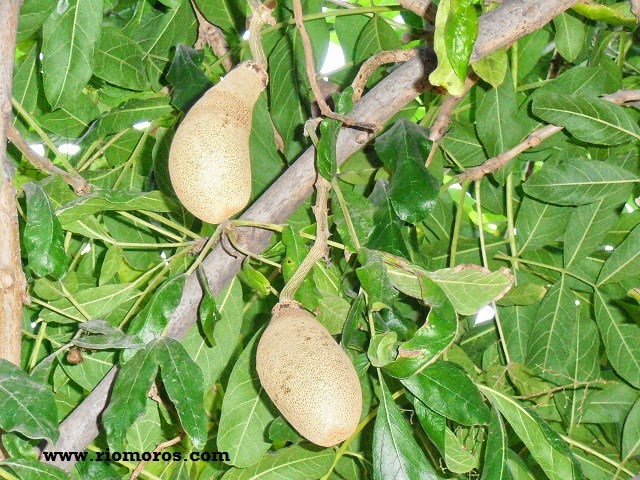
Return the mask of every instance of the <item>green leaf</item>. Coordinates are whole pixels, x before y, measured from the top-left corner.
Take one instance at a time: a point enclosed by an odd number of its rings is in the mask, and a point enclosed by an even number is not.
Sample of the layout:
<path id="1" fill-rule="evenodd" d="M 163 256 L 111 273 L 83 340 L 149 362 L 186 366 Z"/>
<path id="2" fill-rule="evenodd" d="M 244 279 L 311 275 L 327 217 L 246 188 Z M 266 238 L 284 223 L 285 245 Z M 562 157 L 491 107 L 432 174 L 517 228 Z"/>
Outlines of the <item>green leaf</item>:
<path id="1" fill-rule="evenodd" d="M 31 439 L 46 439 L 50 442 L 56 442 L 59 436 L 58 423 L 58 413 L 52 392 L 43 385 L 32 380 L 23 370 L 4 359 L 0 359 L 0 402 L 3 406 L 0 410 L 0 427 L 5 432 L 17 432 Z"/>
<path id="2" fill-rule="evenodd" d="M 631 10 L 631 3 L 623 1 L 607 5 L 595 2 L 583 3 L 578 3 L 572 6 L 572 10 L 589 19 L 606 23 L 610 25 L 620 25 L 632 28 L 635 28 L 638 22 Z"/>
<path id="3" fill-rule="evenodd" d="M 570 209 L 558 206 L 528 197 L 524 197 L 517 214 L 516 223 L 516 239 L 520 253 L 526 250 L 533 250 L 549 244 L 553 244 L 561 239 L 565 231 L 568 218 L 571 212 Z M 525 189 L 529 188 L 527 182 Z M 549 178 L 549 182 L 553 181 Z"/>
<path id="4" fill-rule="evenodd" d="M 621 187 L 638 182 L 638 178 L 626 170 L 602 162 L 582 159 L 567 159 L 558 165 L 546 164 L 537 172 L 530 176 L 523 186 L 525 193 L 543 201 L 550 201 L 559 205 L 581 205 L 595 202 L 618 192 Z"/>
<path id="5" fill-rule="evenodd" d="M 619 72 L 613 72 L 604 65 L 596 66 L 580 66 L 574 67 L 566 71 L 552 81 L 546 84 L 534 93 L 534 98 L 545 95 L 549 93 L 554 93 L 572 95 L 581 95 L 585 97 L 594 97 L 608 93 L 612 93 L 621 88 L 621 84 Z"/>
<path id="6" fill-rule="evenodd" d="M 518 40 L 517 58 L 518 64 L 518 79 L 522 80 L 535 69 L 534 68 L 539 65 L 541 59 L 549 42 L 550 32 L 545 29 L 539 29 L 525 36 Z"/>
<path id="7" fill-rule="evenodd" d="M 200 67 L 204 56 L 203 52 L 199 52 L 185 45 L 180 44 L 176 48 L 171 65 L 167 73 L 167 80 L 173 85 L 172 100 L 172 105 L 185 112 L 212 84 Z"/>
<path id="8" fill-rule="evenodd" d="M 477 133 L 489 157 L 493 157 L 515 146 L 522 140 L 526 133 L 525 128 L 520 119 L 518 108 L 518 102 L 514 85 L 512 81 L 505 81 L 498 87 L 488 91 L 481 96 L 476 113 L 476 123 Z"/>
<path id="9" fill-rule="evenodd" d="M 208 21 L 222 29 L 225 34 L 230 34 L 240 36 L 245 30 L 245 26 L 246 6 L 237 0 L 220 0 L 213 2 L 202 0 L 196 0 L 198 8 Z"/>
<path id="10" fill-rule="evenodd" d="M 392 396 L 380 374 L 381 395 L 373 433 L 373 448 L 374 480 L 434 480 L 438 478 L 435 472 L 413 437 L 411 428 L 395 403 Z"/>
<path id="11" fill-rule="evenodd" d="M 376 184 L 369 198 L 374 207 L 373 222 L 374 226 L 369 236 L 366 246 L 372 249 L 383 251 L 409 259 L 409 254 L 407 244 L 403 234 L 401 222 L 393 208 L 390 199 L 389 185 L 386 180 L 380 179 Z"/>
<path id="12" fill-rule="evenodd" d="M 320 175 L 330 182 L 333 179 L 337 172 L 336 143 L 342 124 L 340 121 L 328 118 L 323 120 L 320 126 L 320 140 L 318 141 L 316 159 L 318 171 Z"/>
<path id="13" fill-rule="evenodd" d="M 397 334 L 394 330 L 383 334 L 377 334 L 372 337 L 367 351 L 367 355 L 370 362 L 374 367 L 382 367 L 392 362 L 396 358 L 395 345 L 397 341 Z"/>
<path id="14" fill-rule="evenodd" d="M 450 129 L 440 142 L 441 146 L 446 153 L 455 163 L 464 167 L 470 167 L 482 164 L 487 159 L 482 145 L 476 133 L 476 129 L 471 123 L 453 120 L 450 125 Z"/>
<path id="15" fill-rule="evenodd" d="M 68 261 L 64 247 L 64 233 L 58 219 L 54 213 L 52 204 L 45 192 L 40 186 L 34 183 L 28 183 L 22 186 L 27 198 L 27 219 L 23 234 L 24 246 L 27 254 L 28 264 L 35 274 L 41 277 L 50 276 L 57 279 L 61 277 L 67 270 Z"/>
<path id="16" fill-rule="evenodd" d="M 394 30 L 381 15 L 374 15 L 369 21 L 358 36 L 355 48 L 355 63 L 360 64 L 375 54 L 384 51 L 392 50 L 401 48 L 402 44 L 397 34 Z"/>
<path id="17" fill-rule="evenodd" d="M 13 98 L 28 112 L 34 114 L 37 104 L 39 92 L 38 63 L 37 59 L 38 51 L 38 45 L 34 44 L 30 51 L 14 69 L 12 89 Z M 21 8 L 24 10 L 26 6 Z"/>
<path id="18" fill-rule="evenodd" d="M 106 26 L 102 32 L 94 60 L 94 75 L 108 82 L 121 87 L 133 90 L 145 90 L 149 88 L 149 83 L 144 66 L 144 53 L 137 43 L 118 28 Z"/>
<path id="19" fill-rule="evenodd" d="M 602 338 L 609 361 L 618 374 L 636 388 L 640 388 L 640 344 L 637 340 L 640 335 L 640 326 L 626 323 L 626 316 L 623 310 L 618 306 L 598 288 L 595 292 L 594 306 L 596 322 Z"/>
<path id="20" fill-rule="evenodd" d="M 400 345 L 398 352 L 398 356 L 394 362 L 383 367 L 386 372 L 398 378 L 407 378 L 417 373 L 436 360 L 452 343 L 457 333 L 457 316 L 450 301 L 439 286 L 427 277 L 420 278 L 423 284 L 423 301 L 432 307 L 429 312 L 423 326 L 416 331 L 412 338 Z"/>
<path id="21" fill-rule="evenodd" d="M 87 131 L 91 123 L 99 116 L 100 112 L 98 108 L 88 96 L 81 94 L 74 99 L 74 102 L 64 105 L 52 112 L 46 113 L 40 117 L 40 124 L 47 130 L 67 139 L 79 138 L 83 133 Z"/>
<path id="22" fill-rule="evenodd" d="M 499 87 L 503 82 L 505 80 L 509 64 L 508 56 L 504 48 L 499 49 L 494 51 L 473 64 L 472 67 L 475 73 L 483 80 L 495 88 Z"/>
<path id="23" fill-rule="evenodd" d="M 62 206 L 55 211 L 63 226 L 86 216 L 101 212 L 112 211 L 135 211 L 170 212 L 174 207 L 173 202 L 167 197 L 159 191 L 143 192 L 135 192 L 123 190 L 103 190 L 90 193 Z"/>
<path id="24" fill-rule="evenodd" d="M 203 294 L 198 311 L 198 316 L 203 333 L 211 346 L 216 346 L 216 340 L 214 334 L 215 326 L 221 320 L 221 315 L 216 306 L 216 301 L 211 292 L 209 284 L 204 269 L 200 266 L 197 271 L 199 280 L 203 290 Z"/>
<path id="25" fill-rule="evenodd" d="M 53 109 L 73 103 L 89 80 L 93 72 L 93 63 L 94 53 L 101 34 L 103 11 L 103 0 L 70 0 L 66 2 L 59 2 L 57 7 L 43 25 L 42 63 L 45 95 Z"/>
<path id="26" fill-rule="evenodd" d="M 179 417 L 181 426 L 190 438 L 196 448 L 203 449 L 207 440 L 207 418 L 204 407 L 204 381 L 202 371 L 198 365 L 191 358 L 183 346 L 178 342 L 168 337 L 164 337 L 153 347 L 156 351 L 157 359 L 164 388 Z"/>
<path id="27" fill-rule="evenodd" d="M 122 365 L 117 375 L 109 403 L 102 416 L 102 423 L 105 429 L 109 445 L 113 451 L 119 451 L 123 449 L 126 433 L 138 417 L 144 413 L 147 402 L 147 395 L 155 379 L 158 367 L 157 350 L 151 345 L 146 348 L 137 352 L 129 361 Z"/>
<path id="28" fill-rule="evenodd" d="M 96 350 L 111 349 L 138 349 L 144 347 L 144 343 L 140 341 L 137 337 L 131 335 L 127 335 L 120 331 L 116 330 L 110 334 L 87 335 L 80 337 L 73 341 L 74 345 L 84 348 Z"/>
<path id="29" fill-rule="evenodd" d="M 215 346 L 207 345 L 207 340 L 200 335 L 197 325 L 193 326 L 181 342 L 194 361 L 201 366 L 204 376 L 204 390 L 210 389 L 215 382 L 219 380 L 221 374 L 229 362 L 234 352 L 238 349 L 240 338 L 240 333 L 243 321 L 243 312 L 244 304 L 242 296 L 242 289 L 239 281 L 234 279 L 230 284 L 223 288 L 215 298 L 215 302 L 221 318 L 216 322 L 213 332 L 215 340 Z"/>
<path id="30" fill-rule="evenodd" d="M 527 364 L 543 377 L 564 385 L 570 377 L 568 362 L 572 354 L 572 349 L 575 344 L 575 325 L 578 320 L 578 307 L 575 302 L 575 298 L 570 289 L 564 276 L 550 288 L 539 307 L 530 337 L 527 360 Z"/>
<path id="31" fill-rule="evenodd" d="M 266 427 L 275 419 L 274 409 L 260 383 L 255 366 L 255 354 L 261 331 L 259 331 L 247 345 L 235 364 L 227 385 L 221 410 L 217 441 L 218 448 L 229 453 L 232 464 L 239 468 L 245 468 L 257 463 L 270 447 L 271 443 L 265 440 Z"/>
<path id="32" fill-rule="evenodd" d="M 259 463 L 244 469 L 233 468 L 225 473 L 221 480 L 279 480 L 293 478 L 297 480 L 315 480 L 326 474 L 332 464 L 335 457 L 334 449 L 321 449 L 304 447 L 299 445 L 292 445 L 271 454 L 264 455 Z"/>
<path id="33" fill-rule="evenodd" d="M 488 424 L 490 420 L 490 413 L 475 385 L 458 365 L 451 362 L 437 361 L 414 376 L 402 380 L 403 385 L 414 395 L 432 410 L 443 416 L 463 425 Z"/>
<path id="34" fill-rule="evenodd" d="M 445 23 L 445 45 L 448 59 L 457 76 L 464 81 L 466 77 L 469 61 L 478 32 L 478 20 L 473 0 L 451 0 L 449 13 Z"/>
<path id="35" fill-rule="evenodd" d="M 76 364 L 71 364 L 64 361 L 60 353 L 58 357 L 59 362 L 67 376 L 85 390 L 90 391 L 94 389 L 97 385 L 113 366 L 115 362 L 115 353 L 103 351 L 101 352 L 85 352 L 82 363 Z"/>
<path id="36" fill-rule="evenodd" d="M 0 463 L 0 467 L 8 468 L 20 478 L 32 480 L 69 480 L 69 474 L 60 468 L 52 465 L 48 465 L 35 459 L 15 458 L 6 459 Z"/>
<path id="37" fill-rule="evenodd" d="M 640 454 L 640 399 L 634 404 L 625 421 L 622 438 L 622 456 L 625 461 Z"/>
<path id="38" fill-rule="evenodd" d="M 21 6 L 20 13 L 17 38 L 19 42 L 24 40 L 40 29 L 40 28 L 56 7 L 56 2 L 49 0 L 31 0 Z"/>
<path id="39" fill-rule="evenodd" d="M 389 187 L 389 198 L 399 218 L 410 223 L 415 224 L 423 220 L 432 209 L 439 195 L 439 181 L 425 168 L 425 162 L 433 143 L 428 139 L 426 130 L 422 127 L 405 119 L 400 119 L 390 129 L 377 139 L 375 145 L 376 151 L 385 165 L 394 171 Z"/>
<path id="40" fill-rule="evenodd" d="M 581 472 L 575 470 L 575 466 L 570 457 L 569 449 L 551 428 L 543 424 L 544 421 L 527 408 L 509 396 L 503 393 L 483 385 L 478 386 L 505 418 L 529 450 L 533 457 L 551 480 L 583 479 Z"/>
<path id="41" fill-rule="evenodd" d="M 373 229 L 374 225 L 373 219 L 374 207 L 368 199 L 357 193 L 346 188 L 342 188 L 337 183 L 338 189 L 332 189 L 332 203 L 335 207 L 332 209 L 333 219 L 341 239 L 351 252 L 357 252 L 355 241 L 351 238 L 351 234 L 347 221 L 347 217 L 343 211 L 337 197 L 342 194 L 343 203 L 354 230 L 355 234 L 360 245 L 366 244 Z"/>
<path id="42" fill-rule="evenodd" d="M 640 268 L 640 250 L 637 245 L 640 245 L 640 226 L 636 226 L 622 243 L 616 247 L 609 258 L 605 263 L 598 278 L 599 285 L 615 281 L 619 281 L 632 276 L 637 276 Z"/>
<path id="43" fill-rule="evenodd" d="M 179 275 L 164 282 L 155 292 L 143 310 L 134 317 L 127 331 L 128 334 L 137 336 L 146 344 L 160 337 L 164 331 L 168 323 L 171 316 L 177 307 L 180 301 L 185 282 L 185 275 Z"/>
<path id="44" fill-rule="evenodd" d="M 360 281 L 363 288 L 369 296 L 369 302 L 373 311 L 377 311 L 386 308 L 391 308 L 398 297 L 398 292 L 394 289 L 389 277 L 386 265 L 383 261 L 381 255 L 377 252 L 364 248 L 359 251 L 359 260 L 362 266 L 356 269 L 357 276 Z"/>
<path id="45" fill-rule="evenodd" d="M 451 10 L 451 6 L 452 0 L 443 0 L 439 3 L 435 21 L 434 48 L 438 61 L 437 68 L 429 76 L 429 82 L 433 85 L 438 85 L 446 88 L 449 94 L 453 96 L 458 96 L 462 94 L 464 90 L 464 80 L 457 75 L 447 53 L 446 36 L 446 26 Z"/>
<path id="46" fill-rule="evenodd" d="M 585 257 L 597 248 L 612 226 L 616 223 L 620 209 L 618 204 L 609 197 L 598 200 L 593 203 L 579 206 L 572 211 L 568 221 L 564 239 L 564 264 L 567 269 L 574 261 Z M 626 199 L 630 193 L 630 188 L 620 188 Z"/>
<path id="47" fill-rule="evenodd" d="M 139 292 L 134 283 L 128 283 L 124 284 L 113 284 L 90 288 L 73 293 L 74 301 L 93 319 L 104 318 L 117 307 L 138 295 Z M 72 323 L 74 318 L 78 321 L 83 319 L 82 314 L 70 300 L 65 297 L 59 300 L 55 300 L 49 303 L 57 310 L 43 311 L 40 315 L 43 321 L 47 322 Z"/>
<path id="48" fill-rule="evenodd" d="M 609 385 L 605 385 L 602 390 L 591 391 L 587 398 L 582 421 L 586 423 L 619 423 L 621 425 L 640 396 L 640 392 L 625 383 L 614 383 Z"/>
<path id="49" fill-rule="evenodd" d="M 640 127 L 630 114 L 622 107 L 602 99 L 594 98 L 587 98 L 580 95 L 562 94 L 550 92 L 535 97 L 532 106 L 532 113 L 549 123 L 565 127 L 574 137 L 585 142 L 602 145 L 615 145 L 640 139 Z"/>
<path id="50" fill-rule="evenodd" d="M 489 426 L 488 438 L 485 448 L 484 463 L 480 480 L 509 480 L 512 478 L 507 467 L 507 456 L 509 451 L 508 444 L 508 437 L 506 429 L 500 414 L 495 408 L 491 410 L 491 420 Z"/>
<path id="51" fill-rule="evenodd" d="M 576 59 L 583 47 L 585 39 L 585 25 L 578 19 L 568 13 L 562 13 L 553 19 L 553 22 L 556 30 L 555 41 L 557 50 L 566 60 L 570 62 Z"/>
<path id="52" fill-rule="evenodd" d="M 93 131 L 95 136 L 100 137 L 119 132 L 128 128 L 135 124 L 142 122 L 155 120 L 164 115 L 171 113 L 173 109 L 169 104 L 171 99 L 166 96 L 158 96 L 160 97 L 138 98 L 134 98 L 127 101 L 123 106 L 111 110 L 99 120 L 96 127 Z"/>
<path id="53" fill-rule="evenodd" d="M 498 300 L 497 304 L 503 307 L 522 305 L 531 305 L 540 302 L 547 292 L 545 286 L 538 284 L 529 282 L 513 287 L 503 298 Z"/>

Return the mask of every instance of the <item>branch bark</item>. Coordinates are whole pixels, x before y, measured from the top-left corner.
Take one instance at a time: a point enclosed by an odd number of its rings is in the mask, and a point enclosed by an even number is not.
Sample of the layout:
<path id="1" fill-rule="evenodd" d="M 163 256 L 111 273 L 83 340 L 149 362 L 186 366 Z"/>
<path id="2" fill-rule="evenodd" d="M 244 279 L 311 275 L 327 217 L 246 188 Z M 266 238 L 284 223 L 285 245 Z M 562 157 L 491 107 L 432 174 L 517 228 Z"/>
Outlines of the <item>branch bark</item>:
<path id="1" fill-rule="evenodd" d="M 10 361 L 19 366 L 21 359 L 22 306 L 26 293 L 26 281 L 22 268 L 20 250 L 16 194 L 12 181 L 13 175 L 13 168 L 7 154 L 7 129 L 12 123 L 12 81 L 17 29 L 20 9 L 23 0 L 1 0 L 0 5 L 0 246 L 0 358 Z"/>
<path id="2" fill-rule="evenodd" d="M 561 0 L 531 3 L 518 0 L 505 0 L 504 4 L 480 18 L 478 39 L 474 50 L 475 60 L 541 27 L 574 4 L 575 0 Z M 354 107 L 351 116 L 359 120 L 383 124 L 417 96 L 426 88 L 428 74 L 435 69 L 435 57 L 432 53 L 424 52 L 406 62 L 367 93 Z M 312 192 L 316 175 L 314 165 L 315 149 L 309 148 L 291 166 L 243 215 L 242 219 L 274 224 L 283 223 L 305 200 Z M 107 403 L 107 396 L 118 367 L 114 367 L 87 398 L 62 422 L 59 441 L 46 447 L 52 451 L 80 451 L 85 449 L 99 433 L 98 418 Z M 181 339 L 197 320 L 196 312 L 202 296 L 201 287 L 196 276 L 192 275 L 187 279 L 181 301 L 171 318 L 166 334 L 177 340 Z M 243 257 L 233 257 L 219 245 L 207 256 L 202 265 L 213 294 L 220 292 L 235 276 L 241 268 Z M 353 128 L 343 128 L 337 142 L 338 164 L 364 146 L 356 140 L 362 132 Z M 272 233 L 258 228 L 249 228 L 237 238 L 243 248 L 257 253 L 266 248 Z M 69 470 L 75 462 L 54 462 L 57 466 Z"/>

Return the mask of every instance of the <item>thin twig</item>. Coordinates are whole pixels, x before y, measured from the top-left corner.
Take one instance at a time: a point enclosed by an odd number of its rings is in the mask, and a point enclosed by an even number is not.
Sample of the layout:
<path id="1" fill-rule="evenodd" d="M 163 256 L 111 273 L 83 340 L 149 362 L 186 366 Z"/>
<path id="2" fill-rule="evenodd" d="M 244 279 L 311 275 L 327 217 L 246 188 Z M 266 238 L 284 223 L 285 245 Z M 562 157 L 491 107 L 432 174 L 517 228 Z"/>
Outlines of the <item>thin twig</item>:
<path id="1" fill-rule="evenodd" d="M 248 0 L 252 13 L 249 25 L 249 40 L 250 48 L 254 61 L 266 71 L 268 65 L 266 56 L 261 43 L 261 33 L 262 27 L 266 24 L 274 26 L 276 22 L 271 13 L 272 10 L 258 0 Z"/>
<path id="2" fill-rule="evenodd" d="M 434 121 L 430 129 L 429 139 L 435 142 L 439 141 L 446 133 L 454 110 L 464 98 L 468 92 L 479 79 L 473 75 L 466 78 L 463 93 L 459 96 L 448 95 L 442 104 Z"/>
<path id="3" fill-rule="evenodd" d="M 159 452 L 165 449 L 178 443 L 183 439 L 183 434 L 165 442 L 158 444 L 156 448 L 154 449 L 152 453 Z M 138 478 L 138 477 L 142 472 L 147 464 L 148 464 L 150 460 L 142 460 L 137 466 L 130 476 L 130 480 L 134 480 Z"/>
<path id="4" fill-rule="evenodd" d="M 640 90 L 620 90 L 611 94 L 604 95 L 600 98 L 602 98 L 613 103 L 617 105 L 623 105 L 629 102 L 634 102 L 640 100 Z"/>
<path id="5" fill-rule="evenodd" d="M 328 222 L 328 194 L 331 187 L 328 181 L 319 174 L 316 183 L 317 196 L 315 205 L 313 209 L 316 219 L 317 228 L 315 241 L 307 255 L 293 275 L 282 290 L 280 296 L 280 303 L 294 301 L 295 295 L 297 290 L 318 260 L 326 257 L 329 251 L 328 242 L 329 235 Z"/>
<path id="6" fill-rule="evenodd" d="M 7 130 L 7 137 L 21 152 L 34 167 L 51 175 L 60 175 L 66 183 L 70 185 L 79 195 L 84 195 L 90 191 L 90 186 L 83 177 L 66 172 L 53 164 L 50 159 L 40 155 L 31 148 L 26 140 L 22 136 L 18 130 L 12 125 L 8 125 Z"/>
<path id="7" fill-rule="evenodd" d="M 222 60 L 222 65 L 228 73 L 233 67 L 233 62 L 230 56 L 226 55 L 229 51 L 229 46 L 221 29 L 207 21 L 198 8 L 194 0 L 190 1 L 197 18 L 199 26 L 198 31 L 198 38 L 194 46 L 197 49 L 202 49 L 206 43 L 210 46 L 216 56 Z"/>
<path id="8" fill-rule="evenodd" d="M 372 56 L 363 63 L 358 73 L 352 83 L 352 87 L 354 91 L 352 98 L 353 102 L 357 102 L 362 96 L 366 84 L 371 75 L 381 66 L 385 64 L 392 63 L 403 62 L 408 60 L 417 54 L 417 49 L 411 49 L 407 50 L 396 50 L 384 51 Z"/>
<path id="9" fill-rule="evenodd" d="M 348 9 L 351 9 L 356 8 L 356 5 L 347 2 L 343 0 L 326 0 L 331 3 L 332 3 L 337 6 Z"/>
<path id="10" fill-rule="evenodd" d="M 333 112 L 327 103 L 317 82 L 316 77 L 314 57 L 310 38 L 304 24 L 301 0 L 293 0 L 294 14 L 296 25 L 300 32 L 305 56 L 305 63 L 307 75 L 316 101 L 323 115 L 329 118 L 338 120 L 347 125 L 374 131 L 380 130 L 381 126 L 374 123 L 357 121 L 350 117 Z"/>
<path id="11" fill-rule="evenodd" d="M 501 153 L 495 157 L 491 158 L 482 164 L 478 166 L 469 169 L 456 177 L 459 183 L 466 181 L 476 181 L 482 178 L 486 175 L 498 170 L 506 165 L 519 154 L 532 147 L 538 146 L 542 141 L 560 131 L 564 128 L 553 125 L 548 125 L 535 131 L 528 136 L 526 140 L 511 149 Z"/>

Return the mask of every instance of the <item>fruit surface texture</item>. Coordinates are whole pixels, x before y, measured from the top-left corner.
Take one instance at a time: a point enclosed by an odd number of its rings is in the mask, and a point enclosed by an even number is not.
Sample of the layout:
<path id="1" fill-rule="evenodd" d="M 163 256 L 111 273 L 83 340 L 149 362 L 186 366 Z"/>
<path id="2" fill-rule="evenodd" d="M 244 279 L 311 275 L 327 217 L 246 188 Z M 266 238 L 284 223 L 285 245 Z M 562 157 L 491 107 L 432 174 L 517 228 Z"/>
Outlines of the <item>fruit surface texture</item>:
<path id="1" fill-rule="evenodd" d="M 274 404 L 291 425 L 304 437 L 315 444 L 327 447 L 342 442 L 353 434 L 360 419 L 362 407 L 362 394 L 359 380 L 352 362 L 321 323 L 297 303 L 283 305 L 279 304 L 274 308 L 273 315 L 259 342 L 256 361 L 257 371 L 262 385 Z"/>
<path id="2" fill-rule="evenodd" d="M 172 141 L 169 156 L 169 172 L 172 185 L 178 198 L 187 210 L 203 221 L 214 224 L 219 224 L 244 208 L 249 201 L 251 193 L 251 166 L 249 148 L 253 108 L 262 90 L 266 87 L 267 79 L 266 72 L 254 62 L 248 61 L 239 65 L 231 71 L 217 84 L 206 92 L 191 108 L 179 126 Z"/>

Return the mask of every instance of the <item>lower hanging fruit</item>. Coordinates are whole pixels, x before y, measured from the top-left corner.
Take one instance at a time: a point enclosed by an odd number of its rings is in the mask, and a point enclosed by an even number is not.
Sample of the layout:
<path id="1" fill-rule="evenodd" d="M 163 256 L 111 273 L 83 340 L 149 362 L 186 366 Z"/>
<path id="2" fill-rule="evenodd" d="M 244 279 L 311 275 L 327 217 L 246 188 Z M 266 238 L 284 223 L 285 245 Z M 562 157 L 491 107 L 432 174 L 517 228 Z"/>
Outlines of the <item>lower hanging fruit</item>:
<path id="1" fill-rule="evenodd" d="M 251 132 L 253 108 L 261 92 L 266 86 L 268 77 L 266 71 L 254 61 L 245 61 L 230 72 L 216 85 L 207 91 L 191 108 L 178 128 L 172 142 L 169 155 L 169 172 L 172 185 L 179 199 L 186 209 L 201 220 L 214 224 L 219 224 L 244 208 L 250 199 L 251 189 L 251 169 L 249 149 L 249 137 Z"/>
<path id="2" fill-rule="evenodd" d="M 261 384 L 275 405 L 290 424 L 304 437 L 315 444 L 327 447 L 342 442 L 353 434 L 359 422 L 362 408 L 362 393 L 358 376 L 351 361 L 322 324 L 297 302 L 288 301 L 277 304 L 273 311 L 272 317 L 260 340 L 257 351 L 256 365 Z"/>

